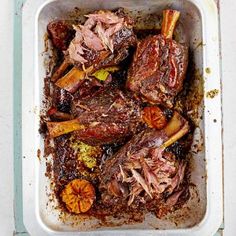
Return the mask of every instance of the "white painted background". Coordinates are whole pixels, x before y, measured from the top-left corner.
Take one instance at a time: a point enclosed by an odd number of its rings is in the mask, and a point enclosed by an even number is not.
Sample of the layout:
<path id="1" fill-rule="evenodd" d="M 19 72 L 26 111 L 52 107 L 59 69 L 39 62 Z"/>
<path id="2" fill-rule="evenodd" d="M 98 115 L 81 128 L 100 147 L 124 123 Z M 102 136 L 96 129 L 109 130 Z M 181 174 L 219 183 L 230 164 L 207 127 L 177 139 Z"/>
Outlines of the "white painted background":
<path id="1" fill-rule="evenodd" d="M 13 85 L 12 79 L 13 69 L 13 51 L 12 47 L 13 43 L 13 1 L 9 0 L 1 0 L 0 15 L 0 236 L 12 236 L 14 228 L 13 205 L 13 148 L 12 139 L 13 135 L 12 124 L 12 104 L 13 100 L 12 97 L 13 93 L 12 89 Z M 225 171 L 225 225 L 224 236 L 236 236 L 236 19 L 233 18 L 236 14 L 236 0 L 221 0 L 221 17 L 223 72 L 223 101 L 224 123 L 224 151 L 225 157 L 224 161 Z"/>
<path id="2" fill-rule="evenodd" d="M 12 126 L 13 120 L 12 116 L 13 112 L 13 105 L 12 107 L 13 99 L 13 93 L 12 89 L 13 85 L 13 77 L 12 79 L 13 71 L 13 11 L 13 0 L 1 0 L 0 13 L 0 110 L 1 108 L 0 115 L 0 236 L 9 236 L 13 235 L 14 226 L 13 215 L 13 144 L 12 140 L 13 134 L 13 130 Z"/>

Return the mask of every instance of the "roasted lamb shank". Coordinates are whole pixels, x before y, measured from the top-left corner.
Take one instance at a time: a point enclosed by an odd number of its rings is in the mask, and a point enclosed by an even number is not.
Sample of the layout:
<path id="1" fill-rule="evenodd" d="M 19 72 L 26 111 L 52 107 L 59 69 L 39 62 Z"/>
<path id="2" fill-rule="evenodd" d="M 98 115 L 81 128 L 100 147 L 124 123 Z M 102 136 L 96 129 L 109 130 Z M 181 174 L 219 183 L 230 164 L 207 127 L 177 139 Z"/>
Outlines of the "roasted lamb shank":
<path id="1" fill-rule="evenodd" d="M 133 32 L 133 21 L 120 9 L 114 13 L 110 11 L 105 11 L 101 10 L 97 12 L 85 16 L 88 18 L 83 25 L 74 26 L 76 33 L 75 37 L 70 44 L 68 50 L 68 59 L 75 65 L 79 68 L 82 68 L 83 64 L 86 67 L 92 66 L 96 68 L 105 65 L 109 61 L 103 61 L 113 54 L 118 54 L 118 52 L 122 47 L 122 50 L 126 49 L 130 46 L 136 44 L 136 38 Z"/>
<path id="2" fill-rule="evenodd" d="M 69 46 L 65 52 L 65 58 L 63 62 L 55 72 L 52 77 L 52 81 L 56 82 L 56 86 L 67 90 L 67 86 L 65 84 L 71 83 L 75 85 L 85 79 L 88 75 L 97 70 L 104 67 L 113 66 L 118 64 L 128 56 L 128 48 L 136 44 L 136 37 L 133 31 L 133 21 L 129 16 L 124 13 L 123 9 L 118 9 L 117 11 L 113 12 L 106 10 L 100 10 L 91 14 L 85 15 L 87 19 L 83 25 L 73 25 L 75 36 L 70 43 Z M 62 40 L 59 45 L 58 40 L 64 37 L 57 35 L 53 32 L 59 32 L 60 28 L 56 30 L 52 26 L 48 28 L 50 35 L 53 35 L 52 40 L 55 44 L 60 46 L 63 45 L 62 49 L 66 48 Z M 75 66 L 67 74 L 62 77 L 63 74 L 70 65 Z M 64 36 L 69 38 L 69 32 L 68 33 Z M 66 26 L 62 25 L 65 29 Z"/>
<path id="3" fill-rule="evenodd" d="M 78 139 L 86 143 L 93 145 L 98 145 L 117 142 L 121 139 L 134 133 L 141 120 L 141 111 L 140 104 L 135 100 L 132 97 L 129 93 L 121 91 L 118 87 L 104 87 L 91 96 L 82 99 L 74 100 L 73 110 L 74 116 L 77 118 L 68 121 L 58 122 L 47 122 L 47 126 L 51 137 L 56 137 L 69 132 L 77 131 L 73 134 L 77 135 Z"/>
<path id="4" fill-rule="evenodd" d="M 175 112 L 171 120 L 163 130 L 149 129 L 143 131 L 134 137 L 125 145 L 110 159 L 106 161 L 103 167 L 103 171 L 101 178 L 100 190 L 102 193 L 102 200 L 107 204 L 112 206 L 113 204 L 123 206 L 125 205 L 133 207 L 145 206 L 150 209 L 154 209 L 159 216 L 161 205 L 158 203 L 162 202 L 162 206 L 167 201 L 170 208 L 177 203 L 178 199 L 184 190 L 181 186 L 184 178 L 186 163 L 182 160 L 177 160 L 174 154 L 165 150 L 165 149 L 187 133 L 189 129 L 188 122 L 176 112 Z"/>
<path id="5" fill-rule="evenodd" d="M 163 13 L 163 20 L 161 34 L 148 37 L 138 43 L 136 51 L 130 68 L 128 73 L 127 88 L 135 93 L 139 97 L 146 101 L 156 104 L 161 104 L 172 108 L 174 98 L 182 88 L 186 72 L 188 61 L 188 48 L 172 39 L 173 32 L 180 13 L 174 10 L 165 10 Z"/>

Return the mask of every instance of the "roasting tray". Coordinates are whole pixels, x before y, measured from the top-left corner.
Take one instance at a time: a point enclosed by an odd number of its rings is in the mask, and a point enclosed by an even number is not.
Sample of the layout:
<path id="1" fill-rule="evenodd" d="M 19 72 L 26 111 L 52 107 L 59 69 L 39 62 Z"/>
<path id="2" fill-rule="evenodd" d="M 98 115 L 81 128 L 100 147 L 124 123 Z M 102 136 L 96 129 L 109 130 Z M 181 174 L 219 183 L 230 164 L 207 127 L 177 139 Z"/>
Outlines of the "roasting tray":
<path id="1" fill-rule="evenodd" d="M 214 0 L 148 0 L 144 1 L 138 0 L 91 0 L 87 1 L 79 0 L 56 0 L 52 1 L 38 0 L 29 0 L 24 4 L 22 22 L 23 29 L 22 46 L 23 57 L 22 74 L 22 158 L 23 196 L 23 219 L 26 229 L 30 235 L 67 235 L 121 235 L 173 235 L 178 236 L 193 235 L 213 235 L 219 228 L 223 220 L 222 171 L 222 127 L 220 61 L 218 12 L 217 5 Z M 129 225 L 125 224 L 120 225 L 117 219 L 110 218 L 115 227 L 100 226 L 96 219 L 90 219 L 82 224 L 80 218 L 68 217 L 60 221 L 58 217 L 60 213 L 55 207 L 56 202 L 51 193 L 50 180 L 45 176 L 46 162 L 43 156 L 43 140 L 38 132 L 40 120 L 40 111 L 42 107 L 43 89 L 43 79 L 46 74 L 47 55 L 45 51 L 44 36 L 48 22 L 54 19 L 64 19 L 73 16 L 69 15 L 75 7 L 82 9 L 113 9 L 119 7 L 123 7 L 134 12 L 150 13 L 159 12 L 168 7 L 180 10 L 181 14 L 180 30 L 183 29 L 184 40 L 188 41 L 193 54 L 196 69 L 204 82 L 203 90 L 204 96 L 202 104 L 199 108 L 199 124 L 194 134 L 194 142 L 202 145 L 202 149 L 193 155 L 191 181 L 196 186 L 191 191 L 191 197 L 186 206 L 162 219 L 157 219 L 149 214 L 143 223 L 138 223 Z"/>

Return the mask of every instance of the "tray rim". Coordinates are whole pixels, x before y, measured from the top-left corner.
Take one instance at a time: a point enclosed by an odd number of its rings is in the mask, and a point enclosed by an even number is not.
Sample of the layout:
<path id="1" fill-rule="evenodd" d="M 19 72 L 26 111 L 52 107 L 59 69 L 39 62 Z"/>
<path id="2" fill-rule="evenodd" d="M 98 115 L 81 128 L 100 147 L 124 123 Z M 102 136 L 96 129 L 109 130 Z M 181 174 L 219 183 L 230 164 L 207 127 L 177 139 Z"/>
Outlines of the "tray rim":
<path id="1" fill-rule="evenodd" d="M 175 235 L 171 233 L 178 233 L 176 234 L 183 233 L 184 233 L 180 235 L 185 235 L 185 233 L 188 233 L 187 231 L 191 230 L 198 227 L 199 228 L 203 228 L 205 222 L 202 222 L 198 225 L 193 227 L 194 228 L 184 229 L 185 232 L 182 232 L 182 229 L 170 230 L 164 230 L 166 231 L 159 230 L 157 234 L 161 233 L 163 236 L 163 233 L 170 233 L 170 235 Z M 35 11 L 35 4 L 33 7 L 32 1 L 28 0 L 25 4 L 23 10 L 23 25 L 25 22 L 25 18 L 30 16 L 28 15 L 27 17 L 27 11 L 31 11 L 32 13 L 32 7 L 34 8 L 33 10 Z M 213 6 L 215 13 L 218 13 L 217 9 L 216 4 L 213 0 L 205 0 L 206 4 L 211 4 L 211 6 Z M 217 218 L 218 226 L 219 226 L 223 217 L 223 211 L 222 206 L 219 206 L 222 210 L 220 215 Z M 219 40 L 217 40 L 216 45 L 216 55 L 218 50 L 218 56 L 216 57 L 220 59 L 219 55 L 220 51 L 220 50 Z M 54 2 L 50 0 L 48 1 L 39 0 L 37 3 L 41 2 L 43 3 L 40 8 L 46 5 L 50 2 Z M 28 228 L 27 226 L 30 226 L 26 223 L 29 223 L 28 220 L 32 221 L 32 218 L 31 218 L 27 220 L 26 218 L 27 218 L 25 214 L 23 216 L 26 224 L 24 225 Z M 145 230 L 145 233 L 157 233 L 157 231 L 151 230 Z M 215 74 L 217 75 L 217 73 L 220 79 L 220 63 L 218 67 L 218 73 L 216 70 Z M 189 2 L 197 3 L 201 2 L 201 0 L 192 0 Z M 217 17 L 217 32 L 219 33 L 218 28 L 219 30 L 219 20 Z M 25 186 L 27 180 L 26 180 L 23 175 L 23 186 Z M 23 120 L 26 115 L 27 114 L 24 114 L 25 110 L 23 108 L 22 113 Z M 222 191 L 219 191 L 221 194 L 219 193 L 218 193 L 222 203 L 222 200 Z M 208 211 L 208 217 L 207 215 L 205 216 L 203 221 L 207 218 L 207 220 L 210 216 Z M 24 27 L 26 30 L 26 26 L 24 24 L 23 31 L 23 38 L 24 36 L 24 31 L 25 33 Z M 28 210 L 26 209 L 25 208 L 25 204 L 23 204 L 23 211 Z M 221 89 L 219 89 L 220 91 L 220 96 L 217 96 L 219 100 L 221 96 Z M 214 76 L 206 76 L 208 80 L 209 79 Z M 25 76 L 24 69 L 23 67 L 23 77 Z M 107 232 L 107 230 L 105 231 L 99 231 L 99 233 L 106 232 Z M 25 86 L 23 81 L 23 92 L 25 87 Z M 23 169 L 24 167 L 24 163 L 27 161 L 23 160 Z M 218 119 L 218 123 L 220 123 L 221 119 L 222 118 Z M 221 101 L 217 100 L 220 105 L 221 105 Z M 20 1 L 17 2 L 19 2 L 24 3 L 24 0 Z M 22 139 L 24 139 L 23 132 L 22 133 Z M 219 177 L 223 177 L 219 174 L 218 179 L 220 179 Z M 31 17 L 35 17 L 32 14 L 31 12 Z M 23 54 L 23 62 L 24 60 L 24 52 Z M 208 67 L 204 64 L 204 68 Z M 220 138 L 222 141 L 222 137 L 220 134 Z M 221 171 L 222 169 L 222 164 L 220 167 Z M 14 108 L 16 105 L 16 103 L 14 103 Z M 115 229 L 113 233 L 117 232 Z M 97 231 L 91 231 L 94 233 Z M 119 231 L 120 234 L 123 231 Z M 222 190 L 222 184 L 221 185 L 221 190 Z M 199 3 L 201 4 L 199 5 L 205 5 L 203 4 Z M 222 150 L 222 148 L 220 152 L 221 154 Z M 220 182 L 222 183 L 222 178 Z M 24 43 L 23 41 L 23 45 L 24 47 Z M 24 128 L 24 124 L 22 124 L 23 126 Z M 23 153 L 24 155 L 24 151 L 23 149 Z M 218 64 L 220 60 L 216 60 L 219 61 Z M 214 229 L 217 230 L 217 229 L 218 228 Z M 200 232 L 201 231 L 197 232 L 200 233 Z M 73 235 L 73 234 L 74 233 L 70 234 Z M 204 9 L 199 9 L 202 10 Z M 29 22 L 29 17 L 28 20 Z M 24 104 L 24 99 L 23 102 Z M 24 145 L 23 148 L 24 150 Z M 220 205 L 222 204 L 217 204 Z M 171 232 L 174 231 L 176 232 Z M 137 233 L 139 232 L 134 232 Z M 194 232 L 189 232 L 192 233 Z"/>

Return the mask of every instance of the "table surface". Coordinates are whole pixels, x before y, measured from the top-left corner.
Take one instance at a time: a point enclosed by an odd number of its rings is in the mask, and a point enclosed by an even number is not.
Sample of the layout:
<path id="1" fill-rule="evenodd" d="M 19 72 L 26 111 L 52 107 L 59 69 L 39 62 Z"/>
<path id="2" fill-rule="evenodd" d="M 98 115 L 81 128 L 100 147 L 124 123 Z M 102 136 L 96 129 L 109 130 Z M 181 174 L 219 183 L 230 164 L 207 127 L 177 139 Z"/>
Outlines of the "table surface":
<path id="1" fill-rule="evenodd" d="M 0 106 L 2 110 L 0 114 L 0 150 L 1 156 L 0 171 L 1 175 L 0 188 L 0 233 L 1 236 L 8 236 L 13 234 L 14 228 L 13 197 L 13 125 L 13 89 L 13 56 L 13 1 L 1 0 L 0 17 L 0 78 L 1 82 L 0 91 Z M 224 181 L 225 211 L 225 225 L 224 236 L 232 236 L 236 235 L 236 197 L 233 195 L 236 194 L 236 190 L 235 186 L 236 174 L 235 168 L 236 164 L 236 140 L 236 122 L 232 122 L 236 119 L 236 110 L 232 109 L 236 93 L 234 90 L 236 87 L 235 68 L 236 70 L 236 21 L 232 17 L 236 11 L 236 5 L 235 0 L 221 0 L 221 13 L 222 51 L 223 93 L 224 134 Z"/>

